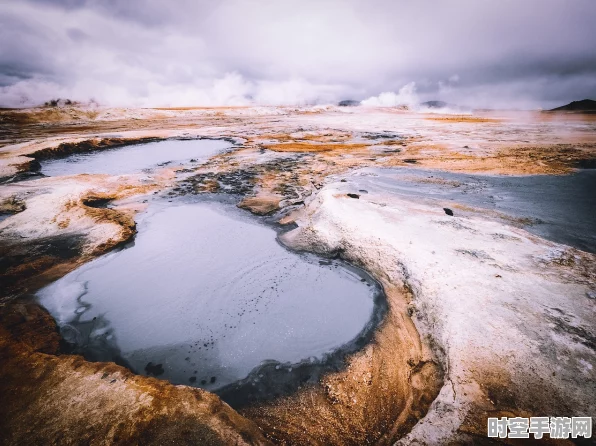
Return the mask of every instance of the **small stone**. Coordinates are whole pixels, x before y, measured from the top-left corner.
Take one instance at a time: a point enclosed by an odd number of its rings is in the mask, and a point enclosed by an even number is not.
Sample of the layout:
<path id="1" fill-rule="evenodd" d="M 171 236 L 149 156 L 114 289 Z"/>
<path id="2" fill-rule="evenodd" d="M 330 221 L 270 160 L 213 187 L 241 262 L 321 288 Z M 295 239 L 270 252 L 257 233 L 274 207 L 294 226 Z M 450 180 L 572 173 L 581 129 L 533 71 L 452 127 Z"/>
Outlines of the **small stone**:
<path id="1" fill-rule="evenodd" d="M 151 375 L 158 376 L 164 373 L 163 365 L 161 364 L 155 364 L 155 365 L 151 362 L 150 362 L 146 365 L 145 370 L 146 372 Z"/>
<path id="2" fill-rule="evenodd" d="M 353 193 L 348 193 L 347 196 L 351 198 L 358 199 L 360 198 L 360 195 Z"/>
<path id="3" fill-rule="evenodd" d="M 596 292 L 594 291 L 588 291 L 587 293 L 586 291 L 586 296 L 590 299 L 596 299 Z"/>
<path id="4" fill-rule="evenodd" d="M 446 214 L 450 216 L 453 216 L 454 214 L 452 210 L 448 208 L 443 208 L 443 209 L 445 213 Z"/>

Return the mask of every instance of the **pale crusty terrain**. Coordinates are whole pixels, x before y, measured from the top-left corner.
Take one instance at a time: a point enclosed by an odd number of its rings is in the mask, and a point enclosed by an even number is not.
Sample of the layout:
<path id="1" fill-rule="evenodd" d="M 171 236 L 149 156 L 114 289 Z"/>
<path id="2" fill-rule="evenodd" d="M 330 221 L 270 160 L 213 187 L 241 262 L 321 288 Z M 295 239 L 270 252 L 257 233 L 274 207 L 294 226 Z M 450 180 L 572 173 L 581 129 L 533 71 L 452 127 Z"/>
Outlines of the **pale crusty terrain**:
<path id="1" fill-rule="evenodd" d="M 380 189 L 355 200 L 349 197 L 352 170 L 367 166 L 393 166 L 495 174 L 564 174 L 596 160 L 596 120 L 593 116 L 520 113 L 456 116 L 426 115 L 388 109 L 318 107 L 278 108 L 96 109 L 55 108 L 0 112 L 0 211 L 15 214 L 0 222 L 0 251 L 3 258 L 0 330 L 1 433 L 7 444 L 20 444 L 34 434 L 53 444 L 152 443 L 255 444 L 271 442 L 294 444 L 390 444 L 401 438 L 404 444 L 442 444 L 485 441 L 486 417 L 500 415 L 574 415 L 595 413 L 594 300 L 585 296 L 596 289 L 594 256 L 543 240 L 484 215 L 450 218 L 428 205 L 401 200 Z M 112 364 L 91 364 L 78 357 L 61 354 L 55 325 L 46 312 L 24 299 L 39 287 L 135 236 L 134 215 L 144 208 L 143 199 L 154 193 L 238 192 L 239 206 L 261 215 L 279 212 L 280 223 L 297 222 L 298 228 L 285 235 L 283 241 L 294 248 L 341 256 L 369 271 L 384 287 L 390 309 L 370 344 L 350 358 L 345 370 L 325 376 L 319 386 L 300 389 L 296 394 L 237 413 L 210 393 L 130 374 L 126 369 Z M 51 178 L 27 177 L 41 159 L 147 140 L 194 136 L 235 138 L 235 150 L 216 156 L 179 178 L 171 167 L 152 175 L 85 175 Z M 92 207 L 94 200 L 117 199 L 114 209 Z"/>
<path id="2" fill-rule="evenodd" d="M 349 176 L 347 182 L 330 183 L 324 187 L 298 220 L 299 228 L 285 234 L 284 240 L 289 246 L 326 253 L 341 251 L 344 257 L 378 275 L 384 274 L 388 283 L 406 282 L 412 290 L 407 305 L 418 330 L 430 344 L 438 344 L 442 362 L 446 368 L 444 385 L 425 418 L 400 443 L 446 444 L 454 441 L 480 441 L 486 434 L 486 417 L 491 416 L 537 416 L 554 413 L 591 415 L 595 413 L 596 347 L 593 329 L 596 325 L 595 301 L 590 296 L 596 288 L 596 256 L 539 239 L 523 230 L 475 216 L 448 217 L 441 208 L 422 202 L 414 203 L 373 190 L 356 200 L 347 196 L 353 180 Z"/>

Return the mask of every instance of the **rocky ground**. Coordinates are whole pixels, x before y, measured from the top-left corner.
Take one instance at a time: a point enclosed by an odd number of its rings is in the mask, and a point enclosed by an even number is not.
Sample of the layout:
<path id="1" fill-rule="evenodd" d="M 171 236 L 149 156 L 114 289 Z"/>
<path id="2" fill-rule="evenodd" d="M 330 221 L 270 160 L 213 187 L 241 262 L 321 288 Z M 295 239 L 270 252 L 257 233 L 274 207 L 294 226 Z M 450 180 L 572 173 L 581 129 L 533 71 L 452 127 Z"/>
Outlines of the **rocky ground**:
<path id="1" fill-rule="evenodd" d="M 83 109 L 57 108 L 0 111 L 0 243 L 2 291 L 0 313 L 0 430 L 3 444 L 46 442 L 60 444 L 154 443 L 253 444 L 266 443 L 305 444 L 412 444 L 486 443 L 486 416 L 591 415 L 595 414 L 596 380 L 596 266 L 594 255 L 544 240 L 483 211 L 446 213 L 432 201 L 404 199 L 383 188 L 360 191 L 359 167 L 405 167 L 504 175 L 563 174 L 596 164 L 596 120 L 594 116 L 523 113 L 483 113 L 465 116 L 420 114 L 394 109 L 339 108 Z M 167 197 L 203 193 L 232 193 L 240 207 L 295 227 L 281 238 L 290 247 L 343 258 L 366 269 L 384 286 L 389 313 L 367 346 L 350 357 L 344 370 L 326 375 L 317 386 L 306 387 L 289 396 L 236 411 L 208 392 L 136 375 L 119 366 L 85 362 L 81 357 L 65 354 L 53 319 L 29 298 L 40 287 L 134 237 L 136 216 L 152 193 Z M 67 177 L 44 177 L 37 172 L 44 159 L 127 144 L 177 137 L 230 137 L 235 149 L 215 156 L 202 165 L 183 169 L 166 167 L 153 175 L 78 175 Z"/>

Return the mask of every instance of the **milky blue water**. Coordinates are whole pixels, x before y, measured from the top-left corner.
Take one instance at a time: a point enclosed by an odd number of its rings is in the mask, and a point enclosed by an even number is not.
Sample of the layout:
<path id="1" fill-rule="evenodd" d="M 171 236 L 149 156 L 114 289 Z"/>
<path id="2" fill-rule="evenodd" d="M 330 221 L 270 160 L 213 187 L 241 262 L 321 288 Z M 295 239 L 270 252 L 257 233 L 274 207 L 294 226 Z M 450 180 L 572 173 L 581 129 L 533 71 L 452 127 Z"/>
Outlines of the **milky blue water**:
<path id="1" fill-rule="evenodd" d="M 371 280 L 336 261 L 322 261 L 317 257 L 290 252 L 277 242 L 275 231 L 235 208 L 219 203 L 154 203 L 139 223 L 139 231 L 133 246 L 105 256 L 83 266 L 37 293 L 39 301 L 56 319 L 66 340 L 75 344 L 92 360 L 118 360 L 139 373 L 156 375 L 174 382 L 194 385 L 213 390 L 246 377 L 253 368 L 268 360 L 289 363 L 318 359 L 358 337 L 371 320 L 375 296 L 380 291 Z"/>
<path id="2" fill-rule="evenodd" d="M 168 140 L 143 144 L 130 145 L 117 148 L 100 150 L 82 154 L 74 154 L 65 158 L 43 161 L 41 172 L 48 176 L 60 176 L 82 174 L 106 174 L 117 175 L 141 172 L 148 169 L 153 169 L 166 166 L 176 166 L 189 163 L 193 160 L 200 162 L 230 147 L 231 143 L 221 140 Z"/>

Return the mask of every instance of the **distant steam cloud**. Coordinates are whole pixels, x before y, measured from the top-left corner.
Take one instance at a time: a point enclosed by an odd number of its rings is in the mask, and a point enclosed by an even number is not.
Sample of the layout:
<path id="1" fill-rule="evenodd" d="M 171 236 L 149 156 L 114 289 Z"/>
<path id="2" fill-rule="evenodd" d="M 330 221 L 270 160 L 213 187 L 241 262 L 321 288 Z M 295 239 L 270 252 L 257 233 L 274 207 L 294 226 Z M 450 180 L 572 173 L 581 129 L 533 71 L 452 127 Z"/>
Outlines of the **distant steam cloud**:
<path id="1" fill-rule="evenodd" d="M 416 90 L 416 86 L 415 82 L 411 82 L 402 87 L 397 94 L 393 92 L 384 92 L 377 96 L 374 96 L 361 101 L 361 105 L 367 106 L 388 107 L 394 107 L 403 105 L 411 107 L 419 104 L 419 99 Z"/>
<path id="2" fill-rule="evenodd" d="M 84 103 L 90 100 L 98 100 L 102 105 L 113 106 L 228 106 L 263 105 L 310 105 L 334 102 L 339 95 L 337 86 L 312 84 L 302 79 L 292 79 L 285 81 L 250 81 L 237 73 L 228 73 L 207 83 L 198 82 L 193 84 L 177 85 L 161 84 L 150 82 L 144 85 L 143 91 L 132 91 L 118 84 L 114 85 L 103 81 L 89 79 L 67 86 L 41 79 L 27 79 L 0 88 L 0 104 L 7 106 L 25 107 L 39 105 L 51 99 L 61 98 Z"/>

